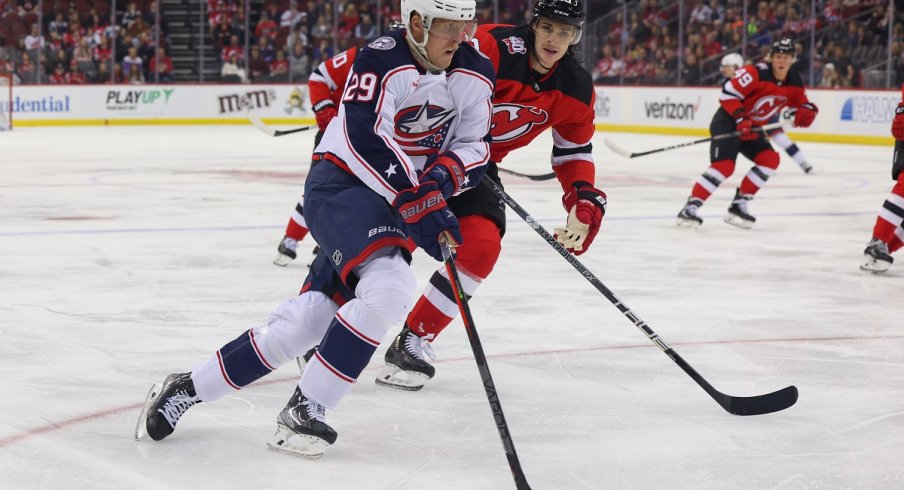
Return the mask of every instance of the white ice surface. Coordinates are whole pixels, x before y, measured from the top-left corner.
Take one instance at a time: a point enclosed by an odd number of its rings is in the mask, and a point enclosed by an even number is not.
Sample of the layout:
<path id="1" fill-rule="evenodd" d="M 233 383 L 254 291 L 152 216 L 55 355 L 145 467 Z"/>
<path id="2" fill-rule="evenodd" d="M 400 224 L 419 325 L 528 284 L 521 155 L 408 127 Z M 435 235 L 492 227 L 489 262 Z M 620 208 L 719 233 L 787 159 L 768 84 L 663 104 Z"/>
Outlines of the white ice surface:
<path id="1" fill-rule="evenodd" d="M 436 343 L 438 373 L 432 384 L 417 394 L 378 387 L 371 379 L 382 362 L 382 347 L 340 408 L 327 414 L 340 439 L 321 460 L 312 462 L 266 450 L 275 416 L 292 393 L 297 369 L 293 364 L 217 403 L 191 408 L 172 437 L 158 443 L 133 441 L 132 432 L 146 389 L 172 371 L 187 371 L 244 330 L 262 321 L 269 311 L 300 288 L 312 242 L 301 243 L 299 260 L 283 270 L 270 263 L 308 168 L 313 134 L 271 138 L 249 127 L 158 127 L 20 128 L 0 138 L 0 488 L 137 488 L 508 489 L 514 486 L 464 330 L 456 321 Z M 800 143 L 816 170 L 805 176 L 789 157 L 750 206 L 759 223 L 749 232 L 721 222 L 734 188 L 750 166 L 742 158 L 734 176 L 701 209 L 706 224 L 697 231 L 673 228 L 674 218 L 708 161 L 706 144 L 627 161 L 605 149 L 600 132 L 595 142 L 599 184 L 609 195 L 610 207 L 599 238 L 580 260 L 719 390 L 736 396 L 766 393 L 794 383 L 800 390 L 800 402 L 784 412 L 754 417 L 730 416 L 512 212 L 497 268 L 471 305 L 521 463 L 534 489 L 904 489 L 904 264 L 895 264 L 885 276 L 864 273 L 857 269 L 881 204 L 890 190 L 891 148 Z M 550 231 L 563 220 L 558 184 L 502 177 L 510 193 Z M 507 167 L 532 174 L 549 172 L 549 135 L 504 161 Z M 687 141 L 683 136 L 607 134 L 632 152 Z M 413 264 L 423 285 L 438 264 L 419 252 Z"/>

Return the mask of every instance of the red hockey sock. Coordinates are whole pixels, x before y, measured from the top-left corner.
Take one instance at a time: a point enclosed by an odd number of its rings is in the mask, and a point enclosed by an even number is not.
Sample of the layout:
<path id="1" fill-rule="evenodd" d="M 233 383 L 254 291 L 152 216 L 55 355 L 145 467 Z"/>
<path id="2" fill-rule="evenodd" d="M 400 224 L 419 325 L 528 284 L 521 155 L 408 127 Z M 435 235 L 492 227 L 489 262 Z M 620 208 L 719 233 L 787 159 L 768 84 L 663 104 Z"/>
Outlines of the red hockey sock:
<path id="1" fill-rule="evenodd" d="M 493 221 L 483 216 L 476 215 L 463 217 L 459 221 L 464 242 L 456 251 L 455 261 L 461 280 L 465 295 L 469 297 L 473 295 L 482 281 L 491 273 L 501 251 L 501 239 L 498 228 Z M 442 269 L 433 274 L 427 287 L 406 320 L 406 325 L 419 336 L 433 334 L 434 338 L 458 315 L 458 307 L 450 284 L 445 274 L 446 270 Z"/>
<path id="2" fill-rule="evenodd" d="M 296 240 L 297 241 L 302 241 L 306 236 L 309 232 L 308 228 L 296 222 L 294 219 L 290 218 L 285 232 L 285 236 Z"/>
<path id="3" fill-rule="evenodd" d="M 780 162 L 780 155 L 775 151 L 771 149 L 760 152 L 754 159 L 755 166 L 752 167 L 745 176 L 740 185 L 740 192 L 743 194 L 755 195 L 758 191 L 774 173 Z"/>
<path id="4" fill-rule="evenodd" d="M 698 178 L 697 182 L 692 189 L 691 196 L 705 201 L 723 182 L 733 174 L 735 167 L 735 160 L 721 160 L 711 163 L 710 167 Z"/>

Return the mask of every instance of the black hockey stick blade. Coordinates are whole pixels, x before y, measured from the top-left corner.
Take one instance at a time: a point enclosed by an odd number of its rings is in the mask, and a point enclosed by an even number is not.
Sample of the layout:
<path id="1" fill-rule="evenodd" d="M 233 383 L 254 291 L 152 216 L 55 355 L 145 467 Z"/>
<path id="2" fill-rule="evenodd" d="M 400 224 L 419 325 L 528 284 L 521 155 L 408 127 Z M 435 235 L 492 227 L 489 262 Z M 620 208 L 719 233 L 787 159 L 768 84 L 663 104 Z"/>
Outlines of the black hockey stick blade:
<path id="1" fill-rule="evenodd" d="M 798 389 L 792 385 L 771 393 L 756 396 L 742 397 L 726 395 L 722 393 L 717 394 L 721 396 L 713 396 L 717 401 L 725 410 L 734 415 L 745 416 L 766 414 L 784 410 L 794 405 L 798 399 Z"/>
<path id="2" fill-rule="evenodd" d="M 246 115 L 253 126 L 254 126 L 264 133 L 270 136 L 275 137 L 306 131 L 317 128 L 317 125 L 305 126 L 288 130 L 277 130 L 265 124 L 261 118 L 249 111 Z"/>
<path id="3" fill-rule="evenodd" d="M 552 172 L 544 174 L 539 174 L 535 175 L 531 174 L 527 174 L 511 170 L 501 167 L 497 167 L 500 172 L 514 176 L 524 178 L 535 181 L 543 181 L 550 180 L 556 177 L 556 173 Z"/>

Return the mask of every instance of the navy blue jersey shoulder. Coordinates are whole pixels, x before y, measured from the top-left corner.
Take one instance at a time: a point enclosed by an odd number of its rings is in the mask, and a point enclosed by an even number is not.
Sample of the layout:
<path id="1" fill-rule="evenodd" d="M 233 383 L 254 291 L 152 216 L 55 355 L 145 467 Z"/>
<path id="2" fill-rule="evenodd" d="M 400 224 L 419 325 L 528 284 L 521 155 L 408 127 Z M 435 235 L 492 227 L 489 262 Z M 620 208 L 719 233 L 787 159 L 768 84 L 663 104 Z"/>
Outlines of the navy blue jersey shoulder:
<path id="1" fill-rule="evenodd" d="M 359 50 L 354 63 L 354 71 L 359 73 L 363 71 L 375 72 L 382 77 L 386 73 L 401 66 L 414 65 L 414 60 L 405 38 L 405 33 L 401 30 L 391 30 Z"/>
<path id="2" fill-rule="evenodd" d="M 469 43 L 461 43 L 453 58 L 450 66 L 446 71 L 451 71 L 458 68 L 470 70 L 476 72 L 485 77 L 495 85 L 496 75 L 491 61 L 482 54 Z"/>
<path id="3" fill-rule="evenodd" d="M 594 89 L 591 75 L 568 54 L 557 65 L 551 76 L 543 76 L 533 71 L 530 67 L 530 50 L 534 49 L 531 44 L 530 25 L 522 26 L 500 26 L 489 31 L 496 41 L 500 57 L 497 79 L 502 80 L 510 80 L 537 87 L 541 91 L 558 91 L 587 105 L 591 105 Z"/>

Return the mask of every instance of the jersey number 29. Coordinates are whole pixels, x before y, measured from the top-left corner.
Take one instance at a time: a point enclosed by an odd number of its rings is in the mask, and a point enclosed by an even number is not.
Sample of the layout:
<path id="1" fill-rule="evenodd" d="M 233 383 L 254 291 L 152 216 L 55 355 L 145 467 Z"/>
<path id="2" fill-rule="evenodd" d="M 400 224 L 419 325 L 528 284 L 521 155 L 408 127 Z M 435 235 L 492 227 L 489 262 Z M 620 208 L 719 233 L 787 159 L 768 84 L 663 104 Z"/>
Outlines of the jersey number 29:
<path id="1" fill-rule="evenodd" d="M 378 76 L 372 73 L 365 73 L 359 76 L 357 73 L 353 73 L 351 78 L 343 96 L 343 102 L 350 102 L 356 101 L 364 102 L 368 102 L 373 99 Z"/>

